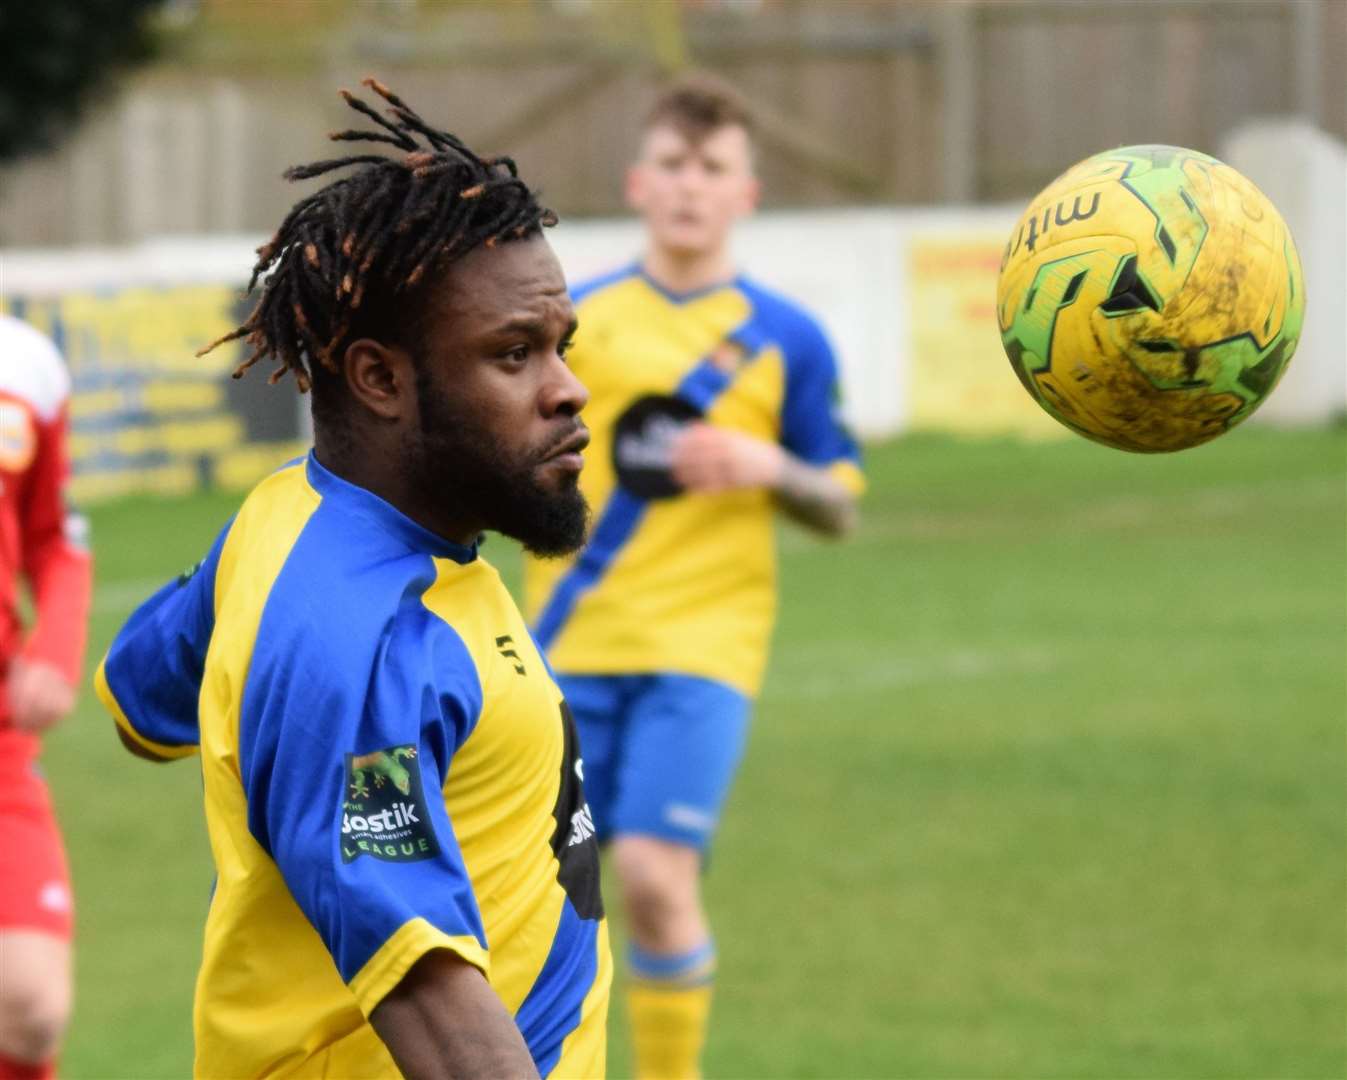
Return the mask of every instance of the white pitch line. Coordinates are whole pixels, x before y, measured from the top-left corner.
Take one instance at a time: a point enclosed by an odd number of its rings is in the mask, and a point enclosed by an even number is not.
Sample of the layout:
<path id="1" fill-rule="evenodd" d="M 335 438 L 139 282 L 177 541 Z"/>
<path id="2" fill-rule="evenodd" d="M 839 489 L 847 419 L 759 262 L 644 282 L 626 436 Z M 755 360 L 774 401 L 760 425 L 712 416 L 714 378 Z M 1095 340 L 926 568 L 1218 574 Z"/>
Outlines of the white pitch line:
<path id="1" fill-rule="evenodd" d="M 850 663 L 819 671 L 810 664 L 805 650 L 777 658 L 772 666 L 776 672 L 769 680 L 763 696 L 766 701 L 810 701 L 827 700 L 856 693 L 868 693 L 933 682 L 962 681 L 1010 673 L 1043 673 L 1060 666 L 1060 653 L 1045 646 L 998 650 L 961 649 L 931 656 L 885 656 L 882 644 L 870 642 L 865 653 L 850 652 Z M 856 663 L 861 659 L 865 660 L 863 667 Z"/>

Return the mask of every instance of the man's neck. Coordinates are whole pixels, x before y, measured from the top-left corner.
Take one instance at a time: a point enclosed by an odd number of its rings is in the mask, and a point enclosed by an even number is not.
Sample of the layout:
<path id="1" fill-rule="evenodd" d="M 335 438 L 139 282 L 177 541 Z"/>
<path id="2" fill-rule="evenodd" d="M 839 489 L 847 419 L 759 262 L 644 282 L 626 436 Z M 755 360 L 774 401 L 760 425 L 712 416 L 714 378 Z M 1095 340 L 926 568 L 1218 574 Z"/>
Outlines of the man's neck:
<path id="1" fill-rule="evenodd" d="M 457 520 L 443 514 L 442 508 L 426 506 L 423 492 L 414 491 L 401 471 L 382 468 L 376 463 L 382 459 L 378 453 L 343 453 L 316 432 L 315 455 L 325 469 L 349 483 L 373 493 L 422 527 L 451 542 L 466 547 L 471 546 L 483 530 L 476 525 Z"/>
<path id="2" fill-rule="evenodd" d="M 699 291 L 713 286 L 727 283 L 734 278 L 735 268 L 727 247 L 704 253 L 687 254 L 651 247 L 642 259 L 642 268 L 647 275 L 663 288 L 675 294 L 685 294 Z"/>

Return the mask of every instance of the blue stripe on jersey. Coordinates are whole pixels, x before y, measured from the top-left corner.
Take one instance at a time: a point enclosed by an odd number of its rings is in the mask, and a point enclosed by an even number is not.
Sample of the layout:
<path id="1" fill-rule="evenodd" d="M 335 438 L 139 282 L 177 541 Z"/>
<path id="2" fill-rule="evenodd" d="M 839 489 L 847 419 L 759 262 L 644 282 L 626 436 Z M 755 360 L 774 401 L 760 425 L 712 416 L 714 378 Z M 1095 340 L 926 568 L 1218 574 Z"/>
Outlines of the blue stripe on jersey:
<path id="1" fill-rule="evenodd" d="M 624 545 L 636 531 L 648 505 L 647 501 L 619 487 L 610 498 L 575 564 L 560 579 L 538 619 L 533 635 L 544 651 L 549 648 L 583 594 L 596 585 Z"/>
<path id="2" fill-rule="evenodd" d="M 675 395 L 694 405 L 704 413 L 719 395 L 725 391 L 732 380 L 732 376 L 708 360 L 703 360 L 684 378 Z"/>
<path id="3" fill-rule="evenodd" d="M 401 926 L 418 916 L 451 936 L 473 935 L 485 948 L 484 931 L 469 877 L 440 793 L 452 755 L 474 729 L 484 697 L 475 665 L 458 632 L 423 606 L 422 596 L 438 576 L 432 557 L 405 545 L 386 529 L 351 529 L 352 513 L 378 513 L 385 527 L 396 524 L 394 509 L 347 485 L 328 484 L 322 501 L 305 526 L 271 588 L 257 633 L 242 702 L 238 739 L 240 773 L 246 795 L 249 831 L 275 862 L 289 890 L 331 954 L 343 979 L 349 982 Z M 439 851 L 412 861 L 384 861 L 365 854 L 345 862 L 342 853 L 348 755 L 362 755 L 411 746 L 421 782 L 421 800 L 410 804 Z M 321 671 L 322 678 L 305 679 L 304 671 Z"/>
<path id="4" fill-rule="evenodd" d="M 516 1012 L 515 1019 L 540 1075 L 546 1077 L 557 1064 L 564 1040 L 580 1023 L 581 1007 L 597 973 L 596 937 L 598 923 L 581 919 L 567 898 L 563 903 L 558 926 L 549 955 L 528 994 Z"/>
<path id="5" fill-rule="evenodd" d="M 704 358 L 684 377 L 675 394 L 704 411 L 708 411 L 718 397 L 728 389 L 738 370 L 727 371 L 709 358 Z M 770 337 L 750 319 L 725 335 L 725 341 L 741 346 L 748 358 L 754 356 L 771 343 Z"/>
<path id="6" fill-rule="evenodd" d="M 191 572 L 161 588 L 134 612 L 114 641 L 103 669 L 109 687 L 134 729 L 145 738 L 165 746 L 193 746 L 199 743 L 198 700 L 205 659 L 215 622 L 214 600 L 216 573 L 232 520 L 219 534 L 205 559 Z M 145 657 L 153 657 L 153 664 L 144 663 Z"/>

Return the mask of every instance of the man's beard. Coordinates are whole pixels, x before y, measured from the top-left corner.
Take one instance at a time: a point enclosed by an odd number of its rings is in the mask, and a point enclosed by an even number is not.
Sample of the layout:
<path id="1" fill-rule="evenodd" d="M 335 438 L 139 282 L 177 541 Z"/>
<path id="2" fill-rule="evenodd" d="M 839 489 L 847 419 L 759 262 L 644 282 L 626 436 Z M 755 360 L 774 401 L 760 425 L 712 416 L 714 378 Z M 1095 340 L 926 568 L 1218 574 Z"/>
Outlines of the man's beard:
<path id="1" fill-rule="evenodd" d="M 418 379 L 421 424 L 406 459 L 417 487 L 425 496 L 449 503 L 455 513 L 480 521 L 488 528 L 518 540 L 530 553 L 544 558 L 569 554 L 583 546 L 589 519 L 589 507 L 578 488 L 576 474 L 567 474 L 559 490 L 549 491 L 537 481 L 536 470 L 559 443 L 513 453 L 485 431 L 470 413 L 437 396 L 426 379 Z M 560 436 L 568 439 L 579 425 Z"/>

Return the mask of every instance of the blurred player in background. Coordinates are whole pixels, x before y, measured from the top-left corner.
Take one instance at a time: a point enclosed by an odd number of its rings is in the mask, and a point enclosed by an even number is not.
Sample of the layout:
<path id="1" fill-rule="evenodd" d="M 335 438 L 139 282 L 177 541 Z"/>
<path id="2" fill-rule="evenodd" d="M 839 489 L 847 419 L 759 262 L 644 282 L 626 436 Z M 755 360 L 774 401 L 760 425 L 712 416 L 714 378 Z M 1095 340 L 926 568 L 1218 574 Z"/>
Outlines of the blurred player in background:
<path id="1" fill-rule="evenodd" d="M 611 964 L 599 892 L 598 851 L 583 794 L 574 723 L 509 594 L 476 549 L 481 530 L 500 529 L 539 553 L 573 551 L 582 541 L 588 512 L 576 483 L 588 437 L 578 416 L 587 396 L 563 360 L 575 320 L 562 273 L 541 230 L 555 221 L 505 159 L 485 160 L 425 122 L 386 88 L 366 80 L 391 106 L 392 121 L 350 94 L 348 104 L 381 126 L 331 136 L 394 148 L 295 168 L 291 180 L 358 167 L 298 203 L 260 255 L 252 282 L 266 278 L 258 308 L 232 337 L 247 337 L 253 361 L 269 356 L 314 395 L 315 451 L 258 484 L 199 568 L 149 599 L 118 635 L 95 681 L 129 749 L 155 760 L 201 753 L 207 822 L 217 869 L 194 1013 L 199 1076 L 601 1076 Z"/>
<path id="2" fill-rule="evenodd" d="M 82 521 L 68 514 L 61 496 L 67 473 L 66 432 L 69 377 L 55 346 L 37 331 L 12 317 L 0 314 L 0 1080 L 54 1076 L 54 1061 L 70 1012 L 72 907 L 68 869 L 48 790 L 37 763 L 41 736 L 72 711 L 80 678 L 91 589 L 91 561 L 84 546 Z M 26 633 L 18 609 L 21 578 L 29 584 L 35 617 Z"/>
<path id="3" fill-rule="evenodd" d="M 731 88 L 707 76 L 691 76 L 668 89 L 655 103 L 627 181 L 628 200 L 644 221 L 647 247 L 639 262 L 574 290 L 581 331 L 569 359 L 590 392 L 591 461 L 580 484 L 596 514 L 590 542 L 570 564 L 530 560 L 526 579 L 529 616 L 576 715 L 586 766 L 586 783 L 601 838 L 609 843 L 628 921 L 629 1008 L 639 1076 L 667 1078 L 697 1075 L 709 1014 L 715 950 L 699 892 L 703 863 L 745 742 L 752 703 L 763 678 L 776 602 L 773 511 L 777 508 L 822 534 L 841 535 L 853 525 L 863 484 L 857 447 L 837 417 L 837 365 L 822 331 L 803 309 L 736 273 L 730 249 L 731 227 L 757 203 L 749 112 Z"/>

